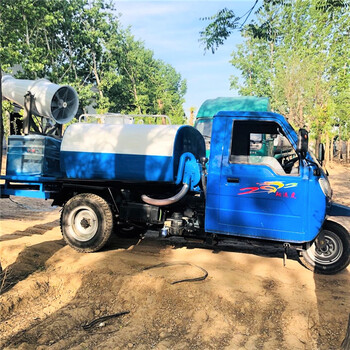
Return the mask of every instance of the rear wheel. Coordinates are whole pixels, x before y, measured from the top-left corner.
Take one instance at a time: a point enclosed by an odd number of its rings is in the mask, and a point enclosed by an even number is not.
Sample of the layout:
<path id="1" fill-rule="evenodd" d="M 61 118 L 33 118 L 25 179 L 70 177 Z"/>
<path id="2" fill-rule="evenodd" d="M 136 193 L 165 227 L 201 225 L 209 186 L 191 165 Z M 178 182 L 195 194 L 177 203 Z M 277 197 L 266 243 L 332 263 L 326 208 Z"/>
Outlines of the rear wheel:
<path id="1" fill-rule="evenodd" d="M 111 235 L 113 228 L 113 213 L 108 203 L 101 197 L 97 195 L 89 193 L 85 193 L 74 196 L 66 203 L 62 211 L 61 220 L 61 230 L 64 238 L 67 243 L 76 250 L 82 252 L 94 252 L 100 250 L 108 241 Z"/>
<path id="2" fill-rule="evenodd" d="M 325 243 L 321 246 L 317 245 L 315 241 L 313 242 L 307 243 L 305 249 L 301 251 L 301 255 L 300 259 L 304 266 L 316 273 L 325 274 L 334 274 L 340 272 L 348 266 L 350 262 L 350 236 L 346 229 L 334 222 L 327 221 L 325 224 L 321 233 L 323 234 Z"/>

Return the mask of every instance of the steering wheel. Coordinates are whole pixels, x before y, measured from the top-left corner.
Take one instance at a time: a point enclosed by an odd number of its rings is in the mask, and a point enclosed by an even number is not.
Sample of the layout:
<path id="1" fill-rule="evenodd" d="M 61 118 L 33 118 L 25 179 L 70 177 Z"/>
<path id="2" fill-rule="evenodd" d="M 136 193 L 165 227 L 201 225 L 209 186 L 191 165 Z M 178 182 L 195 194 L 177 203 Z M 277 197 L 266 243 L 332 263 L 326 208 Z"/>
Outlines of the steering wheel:
<path id="1" fill-rule="evenodd" d="M 295 157 L 291 159 L 283 164 L 283 168 L 286 173 L 289 174 L 290 174 L 291 171 L 294 165 L 299 159 L 299 157 Z"/>

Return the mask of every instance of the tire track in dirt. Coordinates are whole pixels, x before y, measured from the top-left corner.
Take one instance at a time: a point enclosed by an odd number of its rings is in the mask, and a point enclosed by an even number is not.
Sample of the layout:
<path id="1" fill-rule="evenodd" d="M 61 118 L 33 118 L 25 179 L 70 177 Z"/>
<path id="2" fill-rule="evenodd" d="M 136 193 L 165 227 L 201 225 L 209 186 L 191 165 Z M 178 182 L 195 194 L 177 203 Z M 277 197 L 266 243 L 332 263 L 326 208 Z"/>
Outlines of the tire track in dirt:
<path id="1" fill-rule="evenodd" d="M 27 237 L 35 235 L 44 235 L 47 231 L 51 230 L 59 225 L 59 220 L 54 220 L 54 221 L 43 224 L 39 224 L 29 227 L 26 228 L 22 230 L 18 230 L 12 233 L 6 234 L 4 234 L 0 236 L 0 242 L 5 241 L 18 239 L 22 237 Z M 5 224 L 4 226 L 3 224 L 1 230 L 5 232 L 10 230 L 10 226 Z"/>

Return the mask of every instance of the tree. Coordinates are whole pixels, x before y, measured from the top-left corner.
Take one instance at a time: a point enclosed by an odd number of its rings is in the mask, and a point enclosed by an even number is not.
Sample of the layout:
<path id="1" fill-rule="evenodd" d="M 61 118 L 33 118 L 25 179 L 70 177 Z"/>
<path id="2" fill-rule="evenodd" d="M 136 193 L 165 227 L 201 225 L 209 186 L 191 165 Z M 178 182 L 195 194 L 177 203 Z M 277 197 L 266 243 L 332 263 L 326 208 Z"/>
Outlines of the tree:
<path id="1" fill-rule="evenodd" d="M 215 15 L 207 17 L 201 18 L 201 20 L 210 22 L 200 33 L 200 40 L 204 45 L 206 51 L 211 50 L 213 54 L 235 30 L 242 30 L 250 18 L 252 14 L 258 14 L 262 11 L 272 7 L 289 7 L 293 4 L 293 0 L 263 0 L 260 5 L 259 0 L 251 0 L 251 6 L 247 12 L 242 15 L 237 16 L 233 10 L 225 8 L 217 12 Z M 325 13 L 331 13 L 331 14 L 340 9 L 347 9 L 349 6 L 349 0 L 318 0 L 316 4 L 316 9 Z M 266 28 L 270 26 L 269 21 L 270 19 L 257 25 L 254 21 L 250 21 L 249 25 L 255 37 L 262 37 L 266 31 Z"/>
<path id="2" fill-rule="evenodd" d="M 349 31 L 350 19 L 348 8 L 344 6 L 330 6 L 331 2 L 324 2 L 325 6 L 320 6 L 321 2 L 315 0 L 310 2 L 300 1 L 295 1 L 289 4 L 269 4 L 265 2 L 256 17 L 256 22 L 249 24 L 242 29 L 242 33 L 245 38 L 244 44 L 239 45 L 232 55 L 231 63 L 241 71 L 243 80 L 240 85 L 237 78 L 232 78 L 232 86 L 238 88 L 240 93 L 244 95 L 270 96 L 272 109 L 283 113 L 296 128 L 307 126 L 312 130 L 313 135 L 318 142 L 322 139 L 332 138 L 335 125 L 340 130 L 342 135 L 348 137 L 350 105 L 349 101 L 350 71 L 347 59 L 349 55 L 350 41 Z"/>
<path id="3" fill-rule="evenodd" d="M 250 10 L 243 16 L 236 16 L 232 10 L 224 9 L 210 19 L 211 23 L 201 33 L 201 39 L 205 45 L 205 49 L 214 52 L 234 30 L 240 30 L 245 40 L 232 54 L 231 63 L 241 71 L 242 78 L 231 77 L 231 86 L 244 95 L 266 96 L 270 98 L 272 109 L 286 115 L 294 127 L 308 127 L 316 141 L 316 147 L 319 141 L 326 141 L 327 149 L 331 149 L 335 135 L 343 141 L 350 138 L 350 70 L 348 60 L 350 53 L 350 24 L 349 1 L 342 0 L 282 1 L 265 0 L 261 3 L 253 2 Z M 250 18 L 254 10 L 256 15 L 255 19 Z"/>
<path id="4" fill-rule="evenodd" d="M 166 114 L 170 116 L 173 123 L 184 123 L 183 98 L 186 91 L 186 81 L 182 79 L 180 74 L 176 72 L 174 68 L 160 60 L 155 59 L 151 50 L 145 48 L 143 43 L 134 39 L 130 32 L 127 31 L 123 37 L 110 41 L 109 46 L 110 53 L 116 60 L 116 70 L 111 72 L 109 77 L 110 85 L 108 89 L 107 95 L 112 105 L 111 111 L 120 111 L 125 113 L 148 114 Z"/>
<path id="5" fill-rule="evenodd" d="M 186 90 L 186 83 L 173 68 L 154 58 L 151 50 L 145 48 L 142 42 L 135 40 L 129 31 L 122 28 L 116 15 L 112 3 L 107 0 L 38 0 L 34 1 L 24 0 L 1 0 L 0 38 L 1 42 L 0 56 L 4 69 L 19 64 L 22 70 L 17 73 L 17 77 L 32 79 L 39 77 L 46 77 L 57 84 L 70 84 L 76 88 L 80 99 L 81 109 L 93 102 L 99 112 L 123 112 L 154 113 L 159 112 L 158 101 L 162 100 L 164 112 L 169 113 L 173 121 L 181 121 L 184 114 L 182 107 L 183 97 Z"/>

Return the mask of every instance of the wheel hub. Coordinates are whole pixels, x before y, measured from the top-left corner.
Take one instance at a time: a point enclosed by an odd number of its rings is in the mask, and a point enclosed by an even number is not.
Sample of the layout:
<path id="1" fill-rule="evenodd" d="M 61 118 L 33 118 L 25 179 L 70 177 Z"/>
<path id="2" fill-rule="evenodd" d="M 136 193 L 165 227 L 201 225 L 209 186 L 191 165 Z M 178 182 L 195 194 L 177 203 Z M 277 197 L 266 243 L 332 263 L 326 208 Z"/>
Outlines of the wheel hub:
<path id="1" fill-rule="evenodd" d="M 86 229 L 91 226 L 90 220 L 85 218 L 83 218 L 80 223 L 81 226 Z"/>
<path id="2" fill-rule="evenodd" d="M 328 239 L 327 238 L 324 246 L 320 248 L 316 248 L 316 252 L 321 255 L 327 256 L 331 255 L 334 252 L 335 248 L 333 243 Z"/>
<path id="3" fill-rule="evenodd" d="M 311 247 L 311 252 L 313 251 L 312 255 L 314 256 L 314 260 L 318 263 L 325 265 L 329 265 L 337 261 L 341 256 L 343 251 L 343 247 L 339 237 L 334 234 L 334 233 L 330 231 L 326 231 L 324 234 L 324 244 L 318 248 L 314 243 Z"/>
<path id="4" fill-rule="evenodd" d="M 84 206 L 79 206 L 72 211 L 69 217 L 68 221 L 71 228 L 71 233 L 76 240 L 84 242 L 89 240 L 94 237 L 98 230 L 98 219 L 96 214 L 90 207 Z"/>

